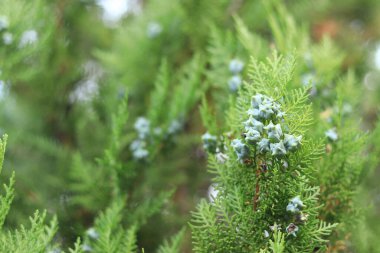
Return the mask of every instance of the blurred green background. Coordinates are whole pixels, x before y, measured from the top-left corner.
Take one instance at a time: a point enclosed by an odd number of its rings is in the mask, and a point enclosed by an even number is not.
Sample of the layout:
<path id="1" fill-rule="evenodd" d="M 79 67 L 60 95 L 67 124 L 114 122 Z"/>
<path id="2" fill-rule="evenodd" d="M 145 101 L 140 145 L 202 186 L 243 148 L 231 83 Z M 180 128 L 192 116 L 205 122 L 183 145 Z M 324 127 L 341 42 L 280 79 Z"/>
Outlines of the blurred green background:
<path id="1" fill-rule="evenodd" d="M 133 176 L 125 174 L 126 184 L 121 183 L 123 189 L 132 196 L 129 209 L 136 209 L 142 199 L 155 199 L 159 191 L 174 190 L 173 194 L 160 211 L 149 218 L 139 233 L 139 243 L 150 253 L 164 238 L 176 232 L 189 221 L 190 213 L 201 198 L 207 198 L 211 178 L 207 172 L 206 155 L 200 137 L 205 131 L 201 121 L 199 106 L 202 96 L 215 103 L 216 111 L 222 111 L 225 104 L 217 102 L 226 99 L 228 73 L 208 71 L 211 65 L 216 70 L 236 56 L 248 63 L 249 57 L 241 44 L 236 42 L 237 33 L 234 20 L 238 16 L 248 30 L 259 36 L 264 48 L 271 48 L 274 39 L 269 20 L 270 13 L 263 1 L 225 0 L 145 0 L 102 0 L 98 1 L 86 0 L 76 1 L 62 0 L 14 1 L 0 0 L 0 17 L 7 15 L 10 31 L 0 30 L 3 41 L 0 47 L 0 132 L 10 135 L 4 173 L 9 177 L 13 168 L 16 172 L 16 197 L 6 223 L 11 229 L 25 222 L 35 209 L 47 209 L 49 214 L 57 214 L 61 226 L 57 240 L 68 246 L 93 224 L 94 217 L 109 204 L 109 186 L 105 183 L 108 179 L 96 165 L 96 158 L 101 157 L 110 140 L 112 115 L 127 93 L 129 115 L 119 157 L 125 166 L 134 168 Z M 302 27 L 310 43 L 321 44 L 327 35 L 343 59 L 335 71 L 343 73 L 353 69 L 358 85 L 347 87 L 357 103 L 352 109 L 365 132 L 374 129 L 378 120 L 380 96 L 380 0 L 295 1 L 282 1 L 298 27 Z M 378 184 L 379 169 L 372 171 L 369 167 L 362 176 L 360 193 L 356 204 L 362 206 L 365 217 L 357 231 L 352 231 L 354 244 L 350 245 L 337 243 L 331 252 L 371 252 L 380 246 L 380 188 Z M 178 122 L 178 127 L 172 133 L 156 142 L 149 152 L 154 155 L 147 161 L 135 161 L 128 146 L 136 137 L 135 120 L 140 116 L 149 117 L 151 123 L 169 131 Z M 168 100 L 154 106 L 155 85 L 165 82 L 156 81 L 160 71 L 165 73 L 164 62 L 171 81 L 168 90 Z M 289 46 L 304 52 L 312 49 L 305 47 L 296 39 L 305 35 L 296 33 L 287 36 Z M 27 38 L 26 47 L 20 44 L 26 31 L 35 31 L 38 38 Z M 218 54 L 225 62 L 212 62 L 208 54 Z M 212 41 L 218 41 L 224 49 L 214 53 Z M 265 57 L 265 49 L 258 44 L 251 47 Z M 189 233 L 185 240 L 184 253 L 191 249 Z M 9 46 L 6 42 L 6 32 L 11 32 L 13 37 Z M 330 68 L 321 54 L 320 65 Z M 380 130 L 376 130 L 374 139 L 380 141 Z M 375 144 L 368 152 L 380 152 Z M 186 101 L 180 109 L 175 109 L 181 100 Z M 323 104 L 323 96 L 316 103 Z M 156 117 L 152 111 L 158 111 Z"/>

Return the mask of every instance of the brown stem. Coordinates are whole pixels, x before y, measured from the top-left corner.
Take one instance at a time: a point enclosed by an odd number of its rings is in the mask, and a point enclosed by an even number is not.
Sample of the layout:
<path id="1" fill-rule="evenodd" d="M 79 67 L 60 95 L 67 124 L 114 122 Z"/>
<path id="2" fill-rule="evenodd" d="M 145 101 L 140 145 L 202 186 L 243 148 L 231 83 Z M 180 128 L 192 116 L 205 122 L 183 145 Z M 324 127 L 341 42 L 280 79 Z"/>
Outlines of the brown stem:
<path id="1" fill-rule="evenodd" d="M 256 211 L 257 209 L 258 200 L 260 191 L 260 187 L 259 182 L 261 172 L 259 167 L 258 169 L 257 167 L 256 172 L 256 176 L 257 178 L 255 190 L 255 194 L 253 198 L 253 210 Z M 260 168 L 260 165 L 259 166 Z"/>
<path id="2" fill-rule="evenodd" d="M 234 0 L 236 1 L 232 1 L 232 2 L 228 8 L 227 11 L 228 15 L 232 15 L 240 9 L 244 3 L 244 0 Z"/>

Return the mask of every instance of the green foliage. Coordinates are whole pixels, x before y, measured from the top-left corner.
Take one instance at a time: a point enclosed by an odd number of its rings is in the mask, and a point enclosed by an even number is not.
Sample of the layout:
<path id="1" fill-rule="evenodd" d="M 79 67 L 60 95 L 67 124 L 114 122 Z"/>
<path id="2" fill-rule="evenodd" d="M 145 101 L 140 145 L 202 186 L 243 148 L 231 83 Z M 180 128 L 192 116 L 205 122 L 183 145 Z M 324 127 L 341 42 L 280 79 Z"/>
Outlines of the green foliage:
<path id="1" fill-rule="evenodd" d="M 2 72 L 1 78 L 15 80 L 15 78 L 23 80 L 27 80 L 34 77 L 35 74 L 44 67 L 48 60 L 48 56 L 49 50 L 46 50 L 46 45 L 53 31 L 53 17 L 47 14 L 49 10 L 45 5 L 44 1 L 40 0 L 32 2 L 27 2 L 19 0 L 15 0 L 10 3 L 3 1 L 0 2 L 1 17 L 6 19 L 9 25 L 1 32 L 0 53 L 0 68 Z M 2 34 L 6 33 L 11 36 L 11 40 L 6 45 Z M 46 22 L 38 22 L 38 17 L 42 15 L 47 16 Z M 15 76 L 11 73 L 17 73 Z"/>
<path id="2" fill-rule="evenodd" d="M 2 227 L 4 223 L 6 217 L 8 213 L 12 202 L 14 197 L 14 182 L 15 182 L 14 178 L 14 174 L 13 174 L 8 185 L 4 185 L 5 196 L 1 196 L 0 199 L 0 227 Z"/>
<path id="3" fill-rule="evenodd" d="M 73 181 L 72 188 L 76 193 L 74 198 L 74 202 L 84 204 L 88 207 L 91 207 L 98 210 L 108 202 L 105 202 L 110 196 L 119 197 L 120 193 L 120 188 L 118 174 L 123 168 L 119 158 L 119 153 L 122 148 L 121 143 L 122 131 L 127 120 L 128 116 L 126 109 L 126 101 L 121 103 L 117 110 L 111 118 L 110 137 L 110 141 L 104 151 L 103 157 L 97 160 L 97 169 L 94 171 L 93 167 L 85 162 L 78 153 L 74 156 L 71 174 Z M 101 196 L 98 196 L 92 193 L 100 191 Z M 94 180 L 100 183 L 98 184 L 93 184 Z M 104 178 L 109 178 L 109 181 L 104 180 Z"/>
<path id="4" fill-rule="evenodd" d="M 120 224 L 122 220 L 122 211 L 124 207 L 123 201 L 117 199 L 105 212 L 100 214 L 99 217 L 95 220 L 94 229 L 98 234 L 99 238 L 92 242 L 88 241 L 86 245 L 89 245 L 96 252 L 112 253 L 115 252 L 136 252 L 136 238 L 135 233 L 137 228 L 133 225 L 128 230 L 123 230 Z"/>
<path id="5" fill-rule="evenodd" d="M 177 253 L 181 252 L 181 248 L 180 248 L 185 232 L 185 228 L 183 228 L 175 235 L 170 239 L 170 241 L 165 240 L 163 244 L 159 247 L 158 252 L 159 253 Z"/>
<path id="6" fill-rule="evenodd" d="M 69 249 L 69 253 L 83 253 L 83 249 L 81 245 L 81 241 L 79 237 L 75 243 L 74 248 L 75 249 Z"/>
<path id="7" fill-rule="evenodd" d="M 51 243 L 58 228 L 57 225 L 57 220 L 55 216 L 51 222 L 50 225 L 45 225 L 46 212 L 41 214 L 37 211 L 30 219 L 30 228 L 26 228 L 22 224 L 19 230 L 10 231 L 2 228 L 5 219 L 9 211 L 14 195 L 14 174 L 13 174 L 8 185 L 4 185 L 5 195 L 0 197 L 0 252 L 13 252 L 17 253 L 26 252 L 45 252 L 45 251 Z M 2 171 L 7 138 L 5 134 L 1 140 L 0 138 L 0 173 Z"/>
<path id="8" fill-rule="evenodd" d="M 14 197 L 14 188 L 13 190 L 14 184 L 14 174 L 12 174 L 12 176 L 8 185 L 5 184 L 3 185 L 5 193 L 5 196 L 0 196 L 0 228 L 2 228 L 6 217 L 9 211 L 12 202 Z M 2 170 L 3 166 L 5 152 L 7 139 L 7 135 L 4 135 L 0 140 L 0 175 Z"/>
<path id="9" fill-rule="evenodd" d="M 274 0 L 272 1 L 263 1 L 264 4 L 268 13 L 268 20 L 278 50 L 283 53 L 288 52 L 296 48 L 302 50 L 308 43 L 308 38 L 306 34 L 306 30 L 304 27 L 300 28 L 296 23 L 295 19 L 291 16 L 284 6 L 281 1 Z"/>
<path id="10" fill-rule="evenodd" d="M 40 214 L 37 211 L 34 216 L 30 220 L 31 225 L 29 229 L 23 226 L 19 229 L 11 232 L 5 232 L 1 233 L 0 238 L 1 245 L 0 250 L 2 252 L 13 252 L 17 253 L 26 252 L 45 252 L 45 251 L 51 243 L 57 230 L 57 221 L 55 217 L 51 222 L 49 226 L 44 224 L 46 213 Z"/>
<path id="11" fill-rule="evenodd" d="M 273 234 L 273 240 L 271 239 L 269 243 L 270 245 L 270 250 L 274 253 L 280 253 L 284 252 L 285 248 L 285 235 L 280 231 L 276 229 L 275 230 Z"/>
<path id="12" fill-rule="evenodd" d="M 130 1 L 129 11 L 117 22 L 102 22 L 97 0 L 74 1 L 46 0 L 29 1 L 0 1 L 0 132 L 10 133 L 6 163 L 4 159 L 6 136 L 0 141 L 0 168 L 12 166 L 17 172 L 17 184 L 12 170 L 4 170 L 5 183 L 0 199 L 1 252 L 116 252 L 191 252 L 191 239 L 181 227 L 190 220 L 194 252 L 377 252 L 378 208 L 376 184 L 367 178 L 379 164 L 379 127 L 371 131 L 377 118 L 378 69 L 368 66 L 367 56 L 376 46 L 377 11 L 380 6 L 375 0 L 322 2 L 269 0 L 224 0 Z M 266 128 L 259 133 L 275 145 L 276 133 L 269 137 L 271 120 L 290 138 L 285 148 L 263 153 L 255 140 L 257 134 L 246 126 L 252 95 L 267 95 L 272 104 L 280 107 L 284 117 L 261 119 Z M 36 208 L 55 215 L 50 225 L 45 225 L 46 213 L 36 214 L 28 227 L 28 216 Z M 203 199 L 209 186 L 209 202 Z M 212 178 L 205 174 L 206 161 Z M 57 233 L 57 220 L 61 226 Z"/>
<path id="13" fill-rule="evenodd" d="M 123 218 L 123 212 L 125 208 L 124 200 L 116 196 L 110 206 L 103 214 L 102 212 L 95 221 L 93 234 L 88 233 L 88 237 L 82 245 L 79 238 L 73 249 L 69 249 L 70 252 L 83 252 L 92 249 L 96 252 L 129 252 L 137 252 L 137 240 L 136 236 L 137 228 L 145 222 L 148 216 L 152 215 L 159 210 L 164 200 L 168 198 L 168 194 L 163 194 L 157 199 L 150 202 L 146 202 L 144 206 L 140 206 L 131 217 L 131 224 L 128 229 L 124 229 L 121 225 Z M 54 217 L 49 226 L 45 225 L 46 211 L 42 214 L 37 213 L 30 219 L 31 225 L 29 229 L 23 226 L 19 230 L 11 231 L 2 230 L 0 233 L 0 252 L 43 252 L 52 247 L 52 241 L 58 229 L 56 216 Z M 0 197 L 0 217 L 2 225 L 10 207 L 13 197 L 14 175 L 12 177 L 9 185 L 5 185 L 5 196 Z M 162 248 L 163 252 L 174 252 L 179 246 L 180 238 L 184 232 L 175 237 L 170 245 L 167 242 Z M 0 143 L 0 164 L 3 165 L 7 136 L 4 136 Z M 117 161 L 112 160 L 112 156 L 108 156 L 108 165 Z M 114 127 L 113 135 L 118 135 L 119 131 Z M 122 106 L 118 113 L 125 113 Z M 117 124 L 120 128 L 123 124 Z"/>
<path id="14" fill-rule="evenodd" d="M 250 156 L 243 161 L 235 160 L 236 154 L 232 148 L 227 148 L 226 153 L 230 159 L 223 164 L 218 163 L 214 157 L 210 157 L 210 167 L 219 192 L 213 203 L 201 202 L 193 216 L 192 223 L 194 247 L 195 252 L 223 252 L 227 249 L 233 252 L 253 252 L 269 247 L 264 235 L 274 223 L 283 229 L 293 222 L 297 224 L 299 231 L 295 237 L 288 231 L 285 240 L 286 249 L 295 252 L 309 252 L 316 248 L 324 247 L 325 239 L 335 226 L 319 220 L 321 207 L 318 203 L 319 186 L 310 186 L 314 168 L 310 166 L 311 162 L 319 152 L 320 148 L 318 144 L 312 145 L 305 137 L 302 141 L 302 149 L 281 158 L 258 154 L 256 149 L 249 149 Z M 289 86 L 294 74 L 294 58 L 290 56 L 285 59 L 275 53 L 272 59 L 268 59 L 266 63 L 259 63 L 253 59 L 250 69 L 250 78 L 253 82 L 240 91 L 236 102 L 230 104 L 227 120 L 230 127 L 228 135 L 232 138 L 239 136 L 243 123 L 247 117 L 246 113 L 250 105 L 251 97 L 257 94 L 263 94 L 268 95 L 280 103 L 286 114 L 284 121 L 289 133 L 304 135 L 311 124 L 311 107 L 304 105 L 307 101 L 307 89 L 292 90 Z M 292 219 L 286 209 L 289 200 L 295 196 L 300 196 L 305 206 L 300 215 L 304 215 L 306 220 L 301 222 Z M 226 139 L 225 146 L 233 145 Z"/>

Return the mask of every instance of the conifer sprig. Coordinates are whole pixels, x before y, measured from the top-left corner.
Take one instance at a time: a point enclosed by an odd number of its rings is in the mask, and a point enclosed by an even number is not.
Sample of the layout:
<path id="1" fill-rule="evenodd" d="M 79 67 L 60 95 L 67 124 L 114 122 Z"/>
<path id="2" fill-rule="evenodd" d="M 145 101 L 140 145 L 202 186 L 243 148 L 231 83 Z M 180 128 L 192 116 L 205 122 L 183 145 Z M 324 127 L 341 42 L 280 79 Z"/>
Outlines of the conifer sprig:
<path id="1" fill-rule="evenodd" d="M 299 252 L 307 252 L 324 245 L 324 238 L 335 226 L 320 221 L 318 215 L 321 207 L 318 203 L 319 187 L 310 185 L 311 162 L 319 151 L 320 146 L 314 146 L 300 135 L 306 134 L 311 122 L 311 107 L 306 105 L 307 94 L 305 89 L 295 91 L 290 89 L 290 83 L 293 77 L 295 62 L 293 57 L 284 58 L 276 53 L 267 63 L 259 63 L 254 60 L 251 66 L 250 77 L 253 81 L 240 91 L 235 105 L 231 103 L 227 124 L 231 130 L 223 140 L 229 160 L 222 164 L 217 162 L 216 155 L 210 152 L 210 159 L 211 170 L 215 175 L 215 181 L 218 194 L 214 200 L 209 203 L 202 201 L 197 212 L 193 213 L 192 227 L 195 252 L 223 252 L 223 248 L 235 252 L 249 252 L 272 248 L 281 252 L 282 248 Z M 278 230 L 285 234 L 283 239 L 277 235 L 275 244 L 268 238 Z M 301 111 L 305 106 L 310 109 Z"/>

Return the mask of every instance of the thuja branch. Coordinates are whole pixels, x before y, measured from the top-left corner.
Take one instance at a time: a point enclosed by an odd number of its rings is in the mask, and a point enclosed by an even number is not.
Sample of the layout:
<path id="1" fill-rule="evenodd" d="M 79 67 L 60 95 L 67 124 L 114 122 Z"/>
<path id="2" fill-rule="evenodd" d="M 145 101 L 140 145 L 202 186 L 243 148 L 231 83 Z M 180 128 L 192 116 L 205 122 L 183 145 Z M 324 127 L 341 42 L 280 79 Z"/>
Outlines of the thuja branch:
<path id="1" fill-rule="evenodd" d="M 258 200 L 260 192 L 260 173 L 261 175 L 260 170 L 260 168 L 258 167 L 256 167 L 256 180 L 255 193 L 253 199 L 253 210 L 255 211 L 257 210 Z"/>

